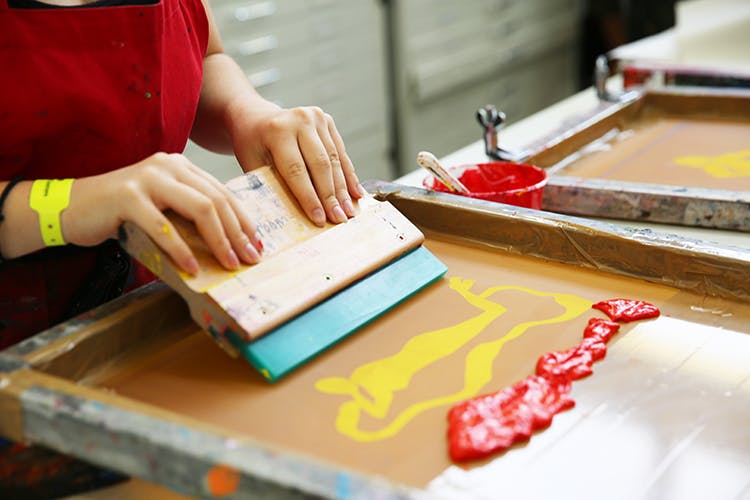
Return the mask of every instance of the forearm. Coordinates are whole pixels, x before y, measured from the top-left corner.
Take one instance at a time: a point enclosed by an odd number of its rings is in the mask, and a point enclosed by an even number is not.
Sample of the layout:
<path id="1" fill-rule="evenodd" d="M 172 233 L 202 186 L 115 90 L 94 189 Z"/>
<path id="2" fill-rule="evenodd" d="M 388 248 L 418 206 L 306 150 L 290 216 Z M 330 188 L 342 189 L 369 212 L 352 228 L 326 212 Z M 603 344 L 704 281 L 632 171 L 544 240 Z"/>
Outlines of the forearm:
<path id="1" fill-rule="evenodd" d="M 10 192 L 3 206 L 3 220 L 0 224 L 0 254 L 7 259 L 17 258 L 36 251 L 45 247 L 39 213 L 32 208 L 31 195 L 33 180 L 19 182 Z M 68 205 L 59 212 L 59 226 L 63 241 L 56 244 L 68 242 L 76 244 L 88 244 L 85 226 L 89 220 L 106 211 L 102 206 L 113 193 L 104 186 L 98 185 L 94 178 L 81 178 L 74 181 L 70 189 L 69 195 L 64 196 Z M 55 236 L 55 231 L 51 231 L 51 235 Z M 114 237 L 114 231 L 109 235 Z M 102 241 L 107 236 L 102 236 Z"/>
<path id="2" fill-rule="evenodd" d="M 122 223 L 128 221 L 137 225 L 184 270 L 191 273 L 198 272 L 198 265 L 192 252 L 164 212 L 170 209 L 193 222 L 218 261 L 228 269 L 237 269 L 242 261 L 251 265 L 258 261 L 262 245 L 249 215 L 242 210 L 236 198 L 217 180 L 178 154 L 156 153 L 138 163 L 99 175 L 75 179 L 69 191 L 59 191 L 61 184 L 55 184 L 55 192 L 51 189 L 43 207 L 49 219 L 50 209 L 59 209 L 59 227 L 63 240 L 59 242 L 59 233 L 40 227 L 40 218 L 29 202 L 33 181 L 25 181 L 16 185 L 7 197 L 3 207 L 4 220 L 0 224 L 0 252 L 6 260 L 19 257 L 45 247 L 42 228 L 50 245 L 69 243 L 81 246 L 94 246 L 110 238 L 115 238 Z M 35 207 L 40 208 L 39 200 L 35 197 Z M 0 190 L 8 183 L 0 181 Z M 60 202 L 63 198 L 68 206 Z"/>
<path id="3" fill-rule="evenodd" d="M 54 244 L 69 243 L 84 246 L 90 246 L 116 236 L 116 230 L 121 220 L 112 214 L 112 199 L 123 192 L 123 186 L 100 182 L 100 176 L 75 179 L 70 188 L 69 194 L 64 196 L 67 204 L 59 213 L 59 232 L 45 228 L 50 237 L 61 233 L 63 240 Z M 31 193 L 34 180 L 27 180 L 16 185 L 7 197 L 3 207 L 4 220 L 0 224 L 0 253 L 6 259 L 18 258 L 46 247 L 38 212 L 32 208 Z M 61 188 L 57 187 L 58 194 Z"/>
<path id="4" fill-rule="evenodd" d="M 233 153 L 232 134 L 239 120 L 249 120 L 256 116 L 262 116 L 264 112 L 279 110 L 278 106 L 266 100 L 257 93 L 238 64 L 229 56 L 219 51 L 204 58 L 204 78 L 195 122 L 190 137 L 200 145 L 210 150 L 221 153 Z"/>
<path id="5" fill-rule="evenodd" d="M 38 228 L 38 215 L 29 207 L 29 198 L 32 181 L 24 181 L 17 184 L 9 193 L 2 208 L 3 220 L 0 224 L 0 255 L 6 259 L 15 258 L 36 251 L 44 246 L 41 234 Z M 0 190 L 4 190 L 9 182 L 3 182 L 0 186 Z"/>

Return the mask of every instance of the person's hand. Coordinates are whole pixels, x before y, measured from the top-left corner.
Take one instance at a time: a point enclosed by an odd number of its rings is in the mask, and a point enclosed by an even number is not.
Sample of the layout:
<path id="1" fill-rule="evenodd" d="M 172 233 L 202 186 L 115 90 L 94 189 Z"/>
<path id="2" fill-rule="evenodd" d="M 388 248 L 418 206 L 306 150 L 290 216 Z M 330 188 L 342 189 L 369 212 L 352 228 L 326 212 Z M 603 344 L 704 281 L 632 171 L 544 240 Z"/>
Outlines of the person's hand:
<path id="1" fill-rule="evenodd" d="M 352 199 L 358 199 L 366 194 L 358 179 L 353 165 L 346 152 L 344 144 L 331 116 L 316 107 L 302 107 L 290 109 L 283 109 L 268 102 L 262 109 L 252 108 L 238 104 L 232 109 L 230 128 L 235 154 L 244 171 L 266 165 L 273 165 L 285 181 L 307 215 L 315 224 L 322 226 L 326 219 L 335 223 L 343 222 L 356 214 Z"/>
<path id="2" fill-rule="evenodd" d="M 131 221 L 143 229 L 184 271 L 195 274 L 198 270 L 198 264 L 190 249 L 163 212 L 170 209 L 194 222 L 199 232 L 219 262 L 228 269 L 235 270 L 240 266 L 240 259 L 250 265 L 259 262 L 262 246 L 253 223 L 230 191 L 212 176 L 194 165 L 184 155 L 157 153 L 136 164 L 101 175 L 77 179 L 73 184 L 70 206 L 62 213 L 61 225 L 67 242 L 84 246 L 95 245 L 116 236 L 120 225 L 126 221 Z"/>

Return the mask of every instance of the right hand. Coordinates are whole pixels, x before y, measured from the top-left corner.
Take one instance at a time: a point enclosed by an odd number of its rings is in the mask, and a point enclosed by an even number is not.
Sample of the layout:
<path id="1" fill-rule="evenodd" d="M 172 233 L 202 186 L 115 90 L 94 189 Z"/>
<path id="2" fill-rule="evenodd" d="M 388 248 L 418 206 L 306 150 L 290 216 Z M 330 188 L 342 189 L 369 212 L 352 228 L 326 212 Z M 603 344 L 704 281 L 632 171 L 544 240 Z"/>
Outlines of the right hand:
<path id="1" fill-rule="evenodd" d="M 333 223 L 342 223 L 355 216 L 356 212 L 352 199 L 356 200 L 365 196 L 366 192 L 360 183 L 351 160 L 346 152 L 344 142 L 331 116 L 316 107 L 303 107 L 284 109 L 270 103 L 260 104 L 256 101 L 238 99 L 233 103 L 230 128 L 236 156 L 244 171 L 271 164 L 277 170 L 304 211 L 313 223 L 322 227 L 327 219 Z"/>
<path id="2" fill-rule="evenodd" d="M 254 225 L 231 192 L 214 177 L 194 165 L 182 154 L 157 153 L 138 163 L 100 175 L 78 179 L 73 183 L 70 205 L 62 214 L 62 230 L 67 242 L 83 246 L 92 246 L 117 236 L 118 229 L 123 222 L 130 221 L 141 227 L 161 249 L 166 252 L 181 269 L 192 274 L 198 273 L 198 263 L 190 249 L 163 212 L 170 209 L 194 222 L 199 232 L 219 262 L 227 269 L 237 270 L 241 260 L 249 264 L 258 263 L 263 248 Z"/>

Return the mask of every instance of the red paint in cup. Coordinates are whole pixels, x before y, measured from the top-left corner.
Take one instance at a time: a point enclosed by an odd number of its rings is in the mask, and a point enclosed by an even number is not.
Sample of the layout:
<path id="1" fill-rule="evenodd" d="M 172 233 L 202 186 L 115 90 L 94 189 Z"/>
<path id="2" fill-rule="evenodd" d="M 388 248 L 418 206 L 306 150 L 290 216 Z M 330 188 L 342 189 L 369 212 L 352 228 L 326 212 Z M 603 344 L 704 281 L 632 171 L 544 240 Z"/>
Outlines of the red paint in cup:
<path id="1" fill-rule="evenodd" d="M 547 173 L 542 169 L 532 165 L 507 162 L 492 162 L 480 164 L 466 165 L 447 168 L 450 173 L 460 181 L 470 192 L 469 197 L 535 209 L 541 209 L 544 188 L 547 182 Z M 442 192 L 453 192 L 441 182 L 432 176 L 428 176 L 423 182 L 424 187 L 432 190 Z"/>

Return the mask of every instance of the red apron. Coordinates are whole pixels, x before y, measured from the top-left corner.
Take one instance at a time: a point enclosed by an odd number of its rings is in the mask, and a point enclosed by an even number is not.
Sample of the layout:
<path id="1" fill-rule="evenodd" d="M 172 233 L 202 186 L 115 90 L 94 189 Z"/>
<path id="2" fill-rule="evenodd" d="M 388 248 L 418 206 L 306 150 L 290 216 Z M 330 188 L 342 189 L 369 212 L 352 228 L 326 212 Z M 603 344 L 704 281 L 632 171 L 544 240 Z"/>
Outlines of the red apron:
<path id="1" fill-rule="evenodd" d="M 4 0 L 0 2 L 0 179 L 7 180 L 19 175 L 27 179 L 90 176 L 133 164 L 158 151 L 182 152 L 189 136 L 197 107 L 202 77 L 202 63 L 208 41 L 208 23 L 201 0 L 161 0 L 159 4 L 106 7 L 38 9 L 11 9 Z M 98 265 L 108 265 L 113 245 L 93 249 L 70 246 L 45 249 L 32 255 L 0 264 L 0 349 L 14 343 L 81 311 L 71 303 L 81 287 L 90 288 L 90 282 L 103 274 Z"/>

